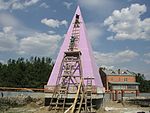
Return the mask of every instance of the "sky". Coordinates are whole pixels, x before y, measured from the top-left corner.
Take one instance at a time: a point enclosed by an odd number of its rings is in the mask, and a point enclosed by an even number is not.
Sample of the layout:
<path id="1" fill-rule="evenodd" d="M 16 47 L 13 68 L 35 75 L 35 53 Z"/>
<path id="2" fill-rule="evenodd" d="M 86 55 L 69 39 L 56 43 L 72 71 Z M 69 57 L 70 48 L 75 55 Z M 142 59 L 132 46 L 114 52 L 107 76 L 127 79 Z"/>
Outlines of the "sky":
<path id="1" fill-rule="evenodd" d="M 16 59 L 19 57 L 30 58 L 31 56 L 35 56 L 44 57 L 42 56 L 51 57 L 55 61 L 56 57 L 58 53 L 76 9 L 79 4 L 88 33 L 88 37 L 91 43 L 94 55 L 96 59 L 98 66 L 104 66 L 108 68 L 115 69 L 127 69 L 137 73 L 141 73 L 145 75 L 146 79 L 150 79 L 150 0 L 78 0 L 15 0 L 0 0 L 0 62 L 6 63 L 9 58 Z"/>

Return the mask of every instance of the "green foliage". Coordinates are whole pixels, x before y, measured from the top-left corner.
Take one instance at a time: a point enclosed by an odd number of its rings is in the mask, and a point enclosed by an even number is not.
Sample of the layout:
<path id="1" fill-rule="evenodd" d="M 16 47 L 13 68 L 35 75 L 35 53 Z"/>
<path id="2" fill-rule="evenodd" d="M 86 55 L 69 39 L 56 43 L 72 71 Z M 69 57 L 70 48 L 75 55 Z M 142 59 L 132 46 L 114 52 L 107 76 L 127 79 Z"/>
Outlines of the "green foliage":
<path id="1" fill-rule="evenodd" d="M 18 58 L 17 60 L 11 59 L 10 58 L 7 62 L 7 64 L 4 64 L 0 63 L 0 87 L 26 87 L 39 88 L 43 88 L 43 87 L 47 82 L 50 74 L 52 70 L 54 64 L 53 63 L 51 58 L 45 57 L 40 58 L 38 57 L 31 57 L 30 59 Z"/>
<path id="2" fill-rule="evenodd" d="M 146 80 L 144 76 L 144 74 L 137 73 L 136 76 L 136 81 L 140 83 L 139 88 L 140 92 L 148 92 L 146 93 L 150 92 L 150 80 Z"/>

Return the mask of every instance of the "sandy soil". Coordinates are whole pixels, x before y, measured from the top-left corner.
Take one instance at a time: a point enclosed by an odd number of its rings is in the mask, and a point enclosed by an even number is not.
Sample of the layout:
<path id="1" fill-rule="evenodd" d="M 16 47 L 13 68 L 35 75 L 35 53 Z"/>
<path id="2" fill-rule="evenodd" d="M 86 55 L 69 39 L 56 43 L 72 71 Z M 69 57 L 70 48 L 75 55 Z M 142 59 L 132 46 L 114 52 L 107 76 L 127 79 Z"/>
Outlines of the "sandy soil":
<path id="1" fill-rule="evenodd" d="M 150 113 L 150 107 L 140 107 L 140 106 L 127 103 L 120 103 L 113 101 L 107 101 L 109 102 L 105 102 L 102 108 L 97 111 L 97 113 L 136 113 L 141 112 L 139 113 L 143 112 L 146 113 Z"/>
<path id="2" fill-rule="evenodd" d="M 135 105 L 133 105 L 125 103 L 120 103 L 109 101 L 107 103 L 106 101 L 103 105 L 103 107 L 98 110 L 97 109 L 97 113 L 134 113 L 141 112 L 150 113 L 150 107 L 142 107 Z M 56 111 L 48 111 L 48 107 L 42 106 L 44 105 L 39 105 L 35 103 L 31 103 L 27 105 L 22 107 L 11 108 L 7 111 L 2 113 L 56 113 Z M 58 112 L 57 110 L 57 113 L 61 113 L 63 112 Z"/>

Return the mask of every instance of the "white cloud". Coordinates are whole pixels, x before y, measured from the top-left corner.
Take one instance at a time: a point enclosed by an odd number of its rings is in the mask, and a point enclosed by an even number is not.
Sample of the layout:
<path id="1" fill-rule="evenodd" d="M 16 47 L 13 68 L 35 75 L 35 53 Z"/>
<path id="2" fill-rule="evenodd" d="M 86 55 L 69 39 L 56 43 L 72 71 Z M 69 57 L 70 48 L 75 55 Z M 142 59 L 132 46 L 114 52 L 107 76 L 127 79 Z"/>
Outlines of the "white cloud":
<path id="1" fill-rule="evenodd" d="M 4 0 L 0 0 L 0 10 L 5 10 L 9 8 L 10 4 L 10 2 L 4 2 Z"/>
<path id="2" fill-rule="evenodd" d="M 99 2 L 101 1 L 97 0 L 91 0 L 93 1 L 89 0 L 81 0 L 80 3 L 82 4 L 86 4 L 88 6 L 95 6 L 99 5 Z"/>
<path id="3" fill-rule="evenodd" d="M 49 7 L 44 1 L 41 5 L 40 3 L 40 7 L 49 8 Z"/>
<path id="4" fill-rule="evenodd" d="M 65 2 L 63 2 L 63 4 L 67 9 L 71 9 L 70 8 L 73 3 Z"/>
<path id="5" fill-rule="evenodd" d="M 115 69 L 115 66 L 112 66 L 102 65 L 99 67 L 104 67 L 108 69 Z"/>
<path id="6" fill-rule="evenodd" d="M 10 51 L 15 51 L 18 46 L 18 43 L 16 34 L 12 32 L 12 29 L 14 29 L 10 26 L 6 27 L 5 28 L 4 26 L 3 31 L 0 32 L 0 50 L 1 52 Z"/>
<path id="7" fill-rule="evenodd" d="M 36 33 L 31 36 L 24 38 L 20 40 L 20 46 L 18 52 L 18 54 L 36 55 L 40 56 L 40 55 L 44 56 L 45 55 L 52 55 L 57 51 L 55 50 L 59 47 L 59 43 L 58 45 L 59 41 L 63 38 L 59 35 L 49 35 L 45 33 Z"/>
<path id="8" fill-rule="evenodd" d="M 87 9 L 99 11 L 97 10 L 102 9 L 106 8 L 106 6 L 110 8 L 114 3 L 112 0 L 79 0 L 79 2 L 78 0 L 79 4 Z"/>
<path id="9" fill-rule="evenodd" d="M 62 25 L 68 26 L 66 25 L 69 23 L 65 20 L 60 21 L 56 19 L 57 20 L 51 19 L 50 19 L 44 18 L 46 19 L 42 19 L 41 22 L 42 23 L 52 28 L 58 28 Z"/>
<path id="10" fill-rule="evenodd" d="M 150 64 L 150 59 L 146 59 L 143 61 L 147 64 Z"/>
<path id="11" fill-rule="evenodd" d="M 144 56 L 144 60 L 143 60 L 146 64 L 150 64 L 150 51 L 149 53 L 145 53 Z"/>
<path id="12" fill-rule="evenodd" d="M 4 33 L 8 33 L 12 31 L 13 27 L 12 29 L 12 26 L 7 26 L 9 27 L 4 27 L 3 29 Z"/>
<path id="13" fill-rule="evenodd" d="M 94 52 L 95 57 L 98 63 L 102 65 L 107 65 L 108 66 L 113 65 L 120 64 L 131 61 L 132 60 L 139 55 L 138 54 L 138 53 L 135 52 L 131 50 L 123 50 L 125 51 L 110 53 L 106 53 Z"/>
<path id="14" fill-rule="evenodd" d="M 0 13 L 0 25 L 4 27 L 9 26 L 17 27 L 21 25 L 21 22 L 13 16 L 11 14 L 5 13 Z"/>
<path id="15" fill-rule="evenodd" d="M 25 26 L 22 22 L 12 15 L 7 13 L 0 13 L 0 24 L 1 28 L 11 26 L 13 28 L 13 32 L 18 36 L 18 35 L 24 37 L 24 36 L 28 36 L 28 35 L 33 33 L 34 32 L 36 31 L 32 29 Z"/>
<path id="16" fill-rule="evenodd" d="M 53 31 L 48 31 L 49 34 L 55 34 L 57 32 Z"/>
<path id="17" fill-rule="evenodd" d="M 146 56 L 150 58 L 150 51 L 149 53 L 145 53 L 144 56 Z"/>
<path id="18" fill-rule="evenodd" d="M 102 34 L 102 32 L 100 26 L 97 24 L 90 23 L 88 24 L 87 25 L 87 30 L 88 36 L 90 40 L 90 41 L 94 42 L 98 37 L 99 39 Z"/>
<path id="19" fill-rule="evenodd" d="M 55 51 L 59 45 L 59 42 L 62 37 L 60 35 L 56 35 L 55 32 L 49 32 L 49 34 L 43 33 L 35 33 L 35 31 L 29 28 L 27 28 L 17 19 L 13 16 L 9 14 L 3 13 L 1 13 L 0 16 L 0 27 L 1 25 L 0 32 L 0 52 L 13 52 L 14 54 L 17 53 L 23 55 L 39 55 L 37 56 L 44 55 L 51 54 L 51 55 L 57 51 Z M 66 24 L 65 21 L 61 21 L 61 24 Z"/>
<path id="20" fill-rule="evenodd" d="M 19 0 L 21 1 L 17 0 L 10 0 L 6 1 L 4 0 L 0 0 L 0 10 L 5 10 L 10 9 L 14 10 L 19 9 L 25 9 L 25 8 L 33 5 L 37 3 L 38 2 L 40 1 L 38 0 Z"/>
<path id="21" fill-rule="evenodd" d="M 104 24 L 104 25 L 108 26 L 108 30 L 116 34 L 107 38 L 109 40 L 127 40 L 125 39 L 135 40 L 139 39 L 150 40 L 150 18 L 147 18 L 143 20 L 141 20 L 140 16 L 144 13 L 145 13 L 147 9 L 145 5 L 135 4 L 133 4 L 128 8 L 129 7 L 121 9 L 120 11 L 118 10 L 113 11 L 112 15 L 105 19 Z"/>
<path id="22" fill-rule="evenodd" d="M 49 55 L 53 56 L 56 52 L 57 48 L 58 50 L 60 40 L 62 39 L 62 36 L 55 34 L 39 33 L 40 32 L 33 33 L 29 36 L 22 38 L 19 37 L 13 29 L 12 25 L 7 27 L 4 27 L 0 33 L 0 52 L 11 52 L 16 53 L 20 55 L 30 55 L 45 56 Z"/>
<path id="23" fill-rule="evenodd" d="M 27 7 L 31 6 L 37 3 L 39 0 L 28 0 L 22 1 L 24 2 L 14 0 L 14 1 L 11 5 L 12 9 L 23 9 Z"/>
<path id="24" fill-rule="evenodd" d="M 64 25 L 67 26 L 68 22 L 66 20 L 62 20 L 61 22 L 60 20 L 60 25 Z"/>
<path id="25" fill-rule="evenodd" d="M 105 0 L 81 0 L 78 2 L 82 5 L 87 7 L 88 9 L 88 7 L 93 8 L 98 7 L 102 4 L 105 4 Z"/>

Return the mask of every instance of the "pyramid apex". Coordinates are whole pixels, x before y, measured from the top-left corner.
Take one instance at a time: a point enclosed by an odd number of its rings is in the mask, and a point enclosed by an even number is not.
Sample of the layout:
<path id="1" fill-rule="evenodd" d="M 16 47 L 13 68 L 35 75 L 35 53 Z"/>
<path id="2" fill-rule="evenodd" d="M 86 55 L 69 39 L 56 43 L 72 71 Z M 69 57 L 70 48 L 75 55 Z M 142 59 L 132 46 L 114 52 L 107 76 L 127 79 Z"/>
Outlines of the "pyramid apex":
<path id="1" fill-rule="evenodd" d="M 80 6 L 78 4 L 77 9 L 81 10 L 80 9 Z"/>
<path id="2" fill-rule="evenodd" d="M 78 4 L 76 11 L 75 15 L 76 14 L 81 15 L 81 13 L 80 6 Z"/>

